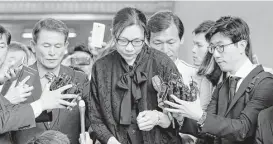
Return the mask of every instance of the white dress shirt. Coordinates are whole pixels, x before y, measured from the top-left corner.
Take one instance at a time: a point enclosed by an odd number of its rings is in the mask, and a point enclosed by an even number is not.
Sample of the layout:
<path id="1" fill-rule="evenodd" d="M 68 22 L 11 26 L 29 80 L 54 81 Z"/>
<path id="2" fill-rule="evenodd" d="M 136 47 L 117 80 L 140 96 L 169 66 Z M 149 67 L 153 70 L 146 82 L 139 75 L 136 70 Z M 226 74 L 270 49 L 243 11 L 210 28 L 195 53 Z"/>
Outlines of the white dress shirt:
<path id="1" fill-rule="evenodd" d="M 238 89 L 242 82 L 245 78 L 257 65 L 251 63 L 251 61 L 247 58 L 242 66 L 238 69 L 234 75 L 230 75 L 232 74 L 228 73 L 229 76 L 233 76 L 240 77 L 240 79 L 237 84 L 236 87 L 236 93 Z"/>

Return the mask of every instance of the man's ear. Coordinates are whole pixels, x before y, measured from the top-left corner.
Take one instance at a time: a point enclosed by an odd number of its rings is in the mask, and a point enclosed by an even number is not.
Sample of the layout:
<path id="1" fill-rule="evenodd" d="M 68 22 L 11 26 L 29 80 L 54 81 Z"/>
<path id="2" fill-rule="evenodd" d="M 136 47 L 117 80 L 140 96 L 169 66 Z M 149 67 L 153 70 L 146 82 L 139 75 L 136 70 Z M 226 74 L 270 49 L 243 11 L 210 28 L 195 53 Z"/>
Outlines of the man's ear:
<path id="1" fill-rule="evenodd" d="M 31 39 L 30 44 L 31 48 L 34 53 L 36 52 L 35 49 L 36 43 L 32 40 Z"/>
<path id="2" fill-rule="evenodd" d="M 243 53 L 241 54 L 245 53 L 245 51 L 247 44 L 248 44 L 246 40 L 242 40 L 238 42 L 238 46 L 240 51 L 240 53 Z"/>
<path id="3" fill-rule="evenodd" d="M 184 42 L 184 37 L 183 35 L 180 41 L 180 45 L 182 45 Z"/>
<path id="4" fill-rule="evenodd" d="M 66 41 L 64 46 L 67 50 L 67 48 L 69 44 L 69 43 L 70 42 Z"/>

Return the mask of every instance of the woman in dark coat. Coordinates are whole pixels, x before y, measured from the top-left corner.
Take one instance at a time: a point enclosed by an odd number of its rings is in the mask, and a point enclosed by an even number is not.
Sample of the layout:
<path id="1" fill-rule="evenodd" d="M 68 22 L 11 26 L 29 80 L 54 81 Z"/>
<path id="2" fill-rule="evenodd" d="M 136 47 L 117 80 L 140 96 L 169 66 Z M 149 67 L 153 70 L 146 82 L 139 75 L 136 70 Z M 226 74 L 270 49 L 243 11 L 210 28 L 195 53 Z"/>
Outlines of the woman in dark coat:
<path id="1" fill-rule="evenodd" d="M 172 122 L 166 113 L 162 112 L 162 109 L 158 107 L 157 91 L 153 87 L 152 82 L 152 78 L 156 75 L 160 76 L 164 81 L 170 80 L 172 74 L 179 74 L 175 65 L 169 57 L 163 53 L 149 47 L 146 43 L 147 34 L 146 27 L 146 17 L 142 12 L 134 8 L 124 8 L 117 12 L 113 20 L 113 24 L 112 35 L 114 39 L 114 43 L 113 51 L 96 61 L 93 67 L 91 82 L 91 90 L 90 99 L 88 103 L 88 115 L 91 121 L 91 126 L 97 139 L 102 143 L 107 144 L 175 144 L 181 143 L 177 130 L 174 130 Z"/>

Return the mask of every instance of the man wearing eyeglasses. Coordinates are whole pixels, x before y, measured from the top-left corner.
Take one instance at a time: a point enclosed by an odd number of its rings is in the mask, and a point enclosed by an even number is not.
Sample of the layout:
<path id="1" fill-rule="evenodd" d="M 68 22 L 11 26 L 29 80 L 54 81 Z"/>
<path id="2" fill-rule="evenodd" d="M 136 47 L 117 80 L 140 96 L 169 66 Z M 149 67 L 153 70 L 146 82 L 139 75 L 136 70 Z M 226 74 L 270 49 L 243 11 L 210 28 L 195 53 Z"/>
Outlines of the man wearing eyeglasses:
<path id="1" fill-rule="evenodd" d="M 221 17 L 206 35 L 206 39 L 210 42 L 209 51 L 213 56 L 223 72 L 227 73 L 228 77 L 215 88 L 211 101 L 206 111 L 202 110 L 199 101 L 192 102 L 188 102 L 178 99 L 174 96 L 172 96 L 176 103 L 166 101 L 165 103 L 172 107 L 164 110 L 174 113 L 179 113 L 186 117 L 183 126 L 187 125 L 192 125 L 196 129 L 191 131 L 182 127 L 182 132 L 192 134 L 196 136 L 204 138 L 204 139 L 198 143 L 219 144 L 250 144 L 254 142 L 254 136 L 257 124 L 258 115 L 260 111 L 273 105 L 273 75 L 264 71 L 261 65 L 258 66 L 251 63 L 249 59 L 249 55 L 251 51 L 249 33 L 249 29 L 247 23 L 240 18 L 234 17 Z"/>

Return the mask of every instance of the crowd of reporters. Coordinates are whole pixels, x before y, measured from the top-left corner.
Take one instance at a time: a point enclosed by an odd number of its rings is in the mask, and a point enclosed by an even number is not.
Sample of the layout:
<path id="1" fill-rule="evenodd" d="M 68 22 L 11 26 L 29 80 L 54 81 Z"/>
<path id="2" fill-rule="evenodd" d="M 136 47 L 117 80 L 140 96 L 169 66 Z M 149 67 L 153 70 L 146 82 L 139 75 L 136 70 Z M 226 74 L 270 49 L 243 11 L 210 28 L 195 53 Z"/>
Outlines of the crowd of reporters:
<path id="1" fill-rule="evenodd" d="M 11 41 L 10 31 L 0 25 L 0 80 L 1 86 L 0 109 L 0 143 L 7 144 L 13 143 L 24 144 L 83 144 L 94 143 L 117 144 L 191 144 L 195 143 L 204 144 L 249 144 L 253 143 L 262 144 L 269 144 L 273 142 L 272 124 L 273 88 L 273 80 L 272 69 L 263 66 L 258 63 L 258 58 L 252 51 L 250 36 L 250 30 L 247 23 L 240 17 L 224 16 L 215 21 L 207 20 L 200 24 L 193 31 L 193 66 L 178 58 L 180 52 L 184 52 L 180 48 L 184 41 L 184 26 L 180 18 L 175 14 L 169 11 L 159 11 L 147 19 L 144 13 L 135 8 L 127 7 L 118 11 L 113 18 L 111 33 L 112 39 L 108 42 L 102 44 L 102 48 L 94 47 L 90 36 L 87 45 L 78 45 L 71 51 L 67 53 L 69 44 L 68 39 L 68 29 L 65 23 L 59 20 L 51 18 L 42 19 L 35 24 L 32 34 L 33 38 L 28 46 L 19 42 Z M 161 97 L 161 90 L 164 90 L 163 84 L 156 87 L 152 81 L 155 76 L 159 77 L 166 83 L 172 80 L 172 75 L 181 75 L 184 87 L 190 91 L 186 97 L 192 97 L 192 85 L 195 84 L 198 89 L 198 95 L 196 100 L 192 101 L 184 99 L 180 95 L 168 94 L 166 99 Z M 86 105 L 84 133 L 81 133 L 80 111 L 77 107 L 79 99 L 84 101 Z M 69 77 L 70 83 L 66 83 L 53 89 L 51 76 L 59 78 Z M 33 75 L 25 77 L 22 81 L 18 81 L 24 66 L 38 72 Z M 67 93 L 74 87 L 79 88 L 78 92 Z M 187 93 L 186 89 L 181 93 Z M 32 84 L 28 83 L 31 78 Z"/>

